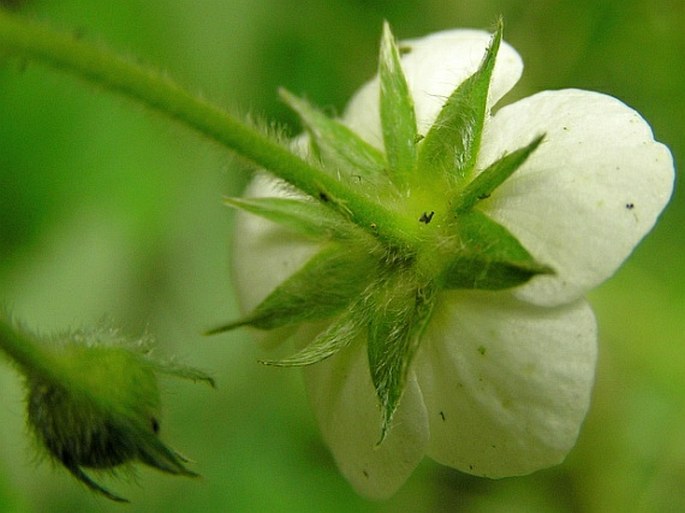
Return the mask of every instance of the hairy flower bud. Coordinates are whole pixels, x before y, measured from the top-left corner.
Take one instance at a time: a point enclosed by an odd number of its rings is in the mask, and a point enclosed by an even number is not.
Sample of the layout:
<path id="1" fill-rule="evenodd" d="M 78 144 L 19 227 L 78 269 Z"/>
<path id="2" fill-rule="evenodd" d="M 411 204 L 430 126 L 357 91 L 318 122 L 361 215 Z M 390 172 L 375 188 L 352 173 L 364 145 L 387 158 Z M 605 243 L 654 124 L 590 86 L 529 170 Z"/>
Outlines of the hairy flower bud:
<path id="1" fill-rule="evenodd" d="M 156 377 L 151 369 L 141 364 L 137 356 L 122 348 L 100 347 L 82 347 L 73 345 L 65 351 L 64 357 L 70 360 L 69 365 L 88 388 L 68 388 L 39 377 L 29 378 L 29 389 L 27 402 L 29 423 L 51 453 L 67 466 L 74 464 L 97 468 L 109 468 L 137 457 L 138 449 L 125 424 L 135 424 L 153 431 L 159 406 L 159 394 Z M 118 419 L 116 413 L 108 410 L 107 403 L 121 405 L 128 411 L 123 419 Z"/>
<path id="2" fill-rule="evenodd" d="M 198 371 L 161 364 L 149 358 L 146 344 L 131 345 L 122 342 L 113 331 L 73 335 L 69 341 L 56 347 L 50 353 L 54 358 L 50 373 L 25 368 L 27 391 L 27 413 L 28 423 L 39 444 L 46 449 L 47 453 L 91 489 L 115 501 L 126 501 L 94 482 L 83 469 L 107 470 L 138 461 L 168 473 L 189 476 L 198 475 L 184 467 L 185 459 L 162 443 L 159 437 L 160 393 L 158 383 L 158 372 L 214 383 L 210 378 Z M 114 339 L 103 343 L 103 336 Z"/>

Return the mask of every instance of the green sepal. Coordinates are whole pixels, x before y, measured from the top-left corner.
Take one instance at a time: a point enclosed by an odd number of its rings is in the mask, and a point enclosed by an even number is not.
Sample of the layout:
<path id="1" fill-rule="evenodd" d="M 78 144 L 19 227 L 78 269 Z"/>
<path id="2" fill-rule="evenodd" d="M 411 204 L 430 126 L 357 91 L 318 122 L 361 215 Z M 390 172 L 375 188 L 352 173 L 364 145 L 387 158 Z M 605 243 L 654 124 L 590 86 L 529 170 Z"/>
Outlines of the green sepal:
<path id="1" fill-rule="evenodd" d="M 365 325 L 363 312 L 361 310 L 361 301 L 357 301 L 344 311 L 336 321 L 316 337 L 312 342 L 290 357 L 279 360 L 261 360 L 262 364 L 283 367 L 294 367 L 311 365 L 327 359 L 350 344 L 364 334 Z"/>
<path id="2" fill-rule="evenodd" d="M 400 63 L 400 55 L 393 35 L 387 22 L 385 21 L 380 49 L 379 66 L 380 94 L 380 116 L 384 145 L 389 167 L 390 178 L 400 189 L 404 189 L 416 165 L 417 127 L 413 99 L 410 93 L 403 70 Z"/>
<path id="3" fill-rule="evenodd" d="M 319 240 L 326 240 L 331 238 L 344 239 L 351 237 L 353 233 L 360 235 L 359 230 L 331 209 L 326 208 L 320 203 L 304 199 L 266 197 L 264 198 L 225 198 L 224 203 L 229 206 L 243 210 L 288 227 L 308 237 Z"/>
<path id="4" fill-rule="evenodd" d="M 205 333 L 209 335 L 225 332 L 243 326 L 250 326 L 261 329 L 268 330 L 304 322 L 320 320 L 332 317 L 337 314 L 359 296 L 375 272 L 377 261 L 366 246 L 360 245 L 331 243 L 309 260 L 302 268 L 287 279 L 268 296 L 247 316 L 236 321 L 211 330 Z"/>
<path id="5" fill-rule="evenodd" d="M 406 276 L 399 276 L 392 280 L 380 282 L 375 290 L 368 297 L 368 357 L 372 380 L 380 403 L 382 416 L 380 443 L 385 439 L 405 388 L 412 359 L 419 345 L 421 336 L 430 318 L 434 303 L 436 290 L 432 284 L 416 285 L 408 272 Z"/>
<path id="6" fill-rule="evenodd" d="M 159 438 L 153 433 L 146 430 L 141 430 L 139 434 L 142 444 L 139 450 L 138 457 L 140 461 L 152 467 L 164 472 L 174 475 L 182 475 L 190 477 L 198 477 L 200 475 L 184 467 L 188 460 L 184 457 L 161 442 Z"/>
<path id="7" fill-rule="evenodd" d="M 478 201 L 488 198 L 492 192 L 511 176 L 528 158 L 537 148 L 544 139 L 544 134 L 535 139 L 528 145 L 504 156 L 484 170 L 463 189 L 452 203 L 455 213 L 460 214 L 471 210 Z"/>
<path id="8" fill-rule="evenodd" d="M 537 262 L 511 233 L 503 226 L 497 223 L 481 212 L 475 210 L 459 216 L 457 223 L 461 245 L 459 253 L 447 266 L 440 279 L 443 289 L 466 289 L 499 290 L 514 287 L 522 284 L 539 274 L 553 274 L 553 269 Z"/>
<path id="9" fill-rule="evenodd" d="M 479 69 L 465 81 L 458 86 L 445 103 L 436 120 L 421 142 L 418 157 L 418 176 L 423 177 L 445 177 L 458 184 L 468 177 L 475 164 L 479 149 L 486 112 L 491 78 L 502 37 L 503 26 L 501 20 Z"/>
<path id="10" fill-rule="evenodd" d="M 148 364 L 156 371 L 166 375 L 189 380 L 196 382 L 202 382 L 216 389 L 216 382 L 214 378 L 205 372 L 199 369 L 182 364 L 174 360 L 160 362 L 152 361 Z"/>
<path id="11" fill-rule="evenodd" d="M 327 168 L 333 170 L 342 170 L 349 177 L 364 185 L 364 182 L 378 183 L 378 178 L 386 174 L 387 164 L 382 152 L 365 141 L 341 122 L 329 117 L 305 100 L 297 97 L 286 90 L 282 89 L 278 92 L 286 104 L 298 114 L 308 132 L 312 138 L 312 144 Z"/>
<path id="12" fill-rule="evenodd" d="M 95 481 L 77 465 L 73 464 L 65 465 L 65 467 L 72 475 L 74 477 L 92 491 L 105 497 L 115 502 L 125 503 L 129 503 L 129 500 L 121 496 L 115 494 Z"/>

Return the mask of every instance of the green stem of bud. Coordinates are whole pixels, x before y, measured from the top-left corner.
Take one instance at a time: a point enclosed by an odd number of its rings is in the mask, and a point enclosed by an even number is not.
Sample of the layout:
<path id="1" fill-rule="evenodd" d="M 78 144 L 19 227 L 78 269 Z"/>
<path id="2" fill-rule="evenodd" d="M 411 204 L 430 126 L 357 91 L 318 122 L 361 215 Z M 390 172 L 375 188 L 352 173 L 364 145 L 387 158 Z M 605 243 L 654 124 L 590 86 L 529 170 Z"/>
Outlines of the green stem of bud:
<path id="1" fill-rule="evenodd" d="M 112 91 L 120 93 L 197 131 L 270 172 L 341 213 L 374 235 L 394 245 L 404 245 L 409 242 L 405 227 L 397 221 L 397 216 L 354 191 L 334 177 L 295 155 L 290 150 L 230 115 L 219 107 L 187 91 L 165 75 L 124 58 L 110 51 L 92 46 L 69 34 L 60 33 L 46 26 L 0 10 L 0 47 L 24 58 L 41 62 L 76 75 Z"/>
<path id="2" fill-rule="evenodd" d="M 0 347 L 18 366 L 25 375 L 36 374 L 46 377 L 54 377 L 57 368 L 54 357 L 46 348 L 42 347 L 32 338 L 23 333 L 18 329 L 8 320 L 4 314 L 0 313 Z"/>

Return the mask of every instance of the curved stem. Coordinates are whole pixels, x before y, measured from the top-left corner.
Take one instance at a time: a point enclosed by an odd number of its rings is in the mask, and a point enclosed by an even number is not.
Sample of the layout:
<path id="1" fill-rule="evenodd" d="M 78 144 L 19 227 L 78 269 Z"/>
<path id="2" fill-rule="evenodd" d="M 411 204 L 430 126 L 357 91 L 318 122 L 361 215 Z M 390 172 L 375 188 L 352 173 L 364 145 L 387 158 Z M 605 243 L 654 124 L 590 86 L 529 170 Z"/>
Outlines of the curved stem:
<path id="1" fill-rule="evenodd" d="M 38 374 L 45 376 L 53 376 L 55 372 L 54 358 L 46 349 L 37 344 L 35 340 L 16 327 L 0 312 L 0 350 L 5 352 L 9 356 L 25 375 Z"/>
<path id="2" fill-rule="evenodd" d="M 323 171 L 295 155 L 288 149 L 251 127 L 234 118 L 219 107 L 187 91 L 165 75 L 124 58 L 110 51 L 90 45 L 69 34 L 60 33 L 44 25 L 27 20 L 0 9 L 0 46 L 26 58 L 42 62 L 84 78 L 105 88 L 123 94 L 196 130 L 291 184 L 309 195 L 322 201 L 375 235 L 391 243 L 404 245 L 408 238 L 404 228 L 394 214 L 374 203 Z"/>

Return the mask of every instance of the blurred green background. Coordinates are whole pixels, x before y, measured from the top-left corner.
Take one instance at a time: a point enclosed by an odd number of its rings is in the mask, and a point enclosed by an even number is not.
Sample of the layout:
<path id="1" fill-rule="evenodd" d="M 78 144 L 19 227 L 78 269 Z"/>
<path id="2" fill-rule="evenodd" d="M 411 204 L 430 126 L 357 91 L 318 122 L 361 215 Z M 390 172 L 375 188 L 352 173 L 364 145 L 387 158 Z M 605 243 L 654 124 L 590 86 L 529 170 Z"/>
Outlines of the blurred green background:
<path id="1" fill-rule="evenodd" d="M 106 484 L 133 501 L 124 508 L 88 493 L 64 472 L 37 458 L 24 424 L 22 382 L 11 366 L 0 361 L 0 512 L 102 511 L 233 512 L 685 512 L 685 198 L 678 190 L 661 221 L 617 275 L 590 296 L 600 323 L 600 359 L 593 405 L 575 449 L 563 465 L 525 477 L 494 481 L 475 478 L 425 461 L 396 496 L 385 503 L 358 498 L 338 472 L 318 434 L 297 371 L 267 369 L 256 363 L 259 352 L 244 332 L 207 340 L 198 333 L 236 314 L 229 262 L 233 213 L 221 205 L 221 196 L 239 194 L 249 170 L 221 149 L 127 101 L 43 67 L 0 56 L 0 299 L 31 326 L 44 332 L 97 323 L 105 314 L 135 337 L 147 330 L 159 339 L 159 355 L 175 355 L 216 375 L 218 391 L 190 383 L 165 382 L 164 439 L 192 457 L 202 480 L 177 479 L 141 468 L 135 477 L 103 478 Z M 22 3 L 21 11 L 162 68 L 182 83 L 240 114 L 251 113 L 285 125 L 293 135 L 299 130 L 294 118 L 276 98 L 281 85 L 332 111 L 341 111 L 352 92 L 374 73 L 381 21 L 388 18 L 400 39 L 452 27 L 490 28 L 500 13 L 505 18 L 505 37 L 521 53 L 527 66 L 522 80 L 506 102 L 544 89 L 575 87 L 598 90 L 620 98 L 648 118 L 658 139 L 671 147 L 677 164 L 685 157 L 685 3 L 681 0 L 464 0 L 460 1 L 358 0 L 131 0 L 124 2 L 42 0 Z"/>

